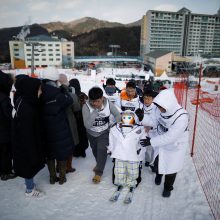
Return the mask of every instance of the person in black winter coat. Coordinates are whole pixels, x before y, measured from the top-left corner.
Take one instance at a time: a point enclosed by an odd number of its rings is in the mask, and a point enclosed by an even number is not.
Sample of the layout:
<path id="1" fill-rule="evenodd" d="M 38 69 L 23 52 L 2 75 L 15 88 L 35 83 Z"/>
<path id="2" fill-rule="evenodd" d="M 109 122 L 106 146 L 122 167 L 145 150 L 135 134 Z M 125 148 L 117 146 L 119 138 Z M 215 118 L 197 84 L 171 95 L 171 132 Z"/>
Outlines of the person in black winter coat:
<path id="1" fill-rule="evenodd" d="M 64 94 L 60 90 L 57 86 L 56 82 L 51 80 L 45 79 L 42 88 L 42 93 L 43 113 L 42 111 L 43 116 L 44 126 L 45 140 L 45 144 L 47 156 L 47 162 L 48 168 L 50 175 L 50 183 L 53 184 L 59 180 L 59 184 L 63 184 L 66 180 L 66 170 L 67 160 L 69 156 L 72 152 L 74 145 L 70 128 L 66 113 L 66 108 L 73 104 L 73 99 L 68 93 Z M 59 172 L 59 179 L 56 175 L 55 163 L 55 159 L 57 160 Z"/>
<path id="2" fill-rule="evenodd" d="M 45 161 L 44 152 L 42 146 L 41 126 L 40 122 L 39 107 L 39 97 L 41 93 L 41 84 L 40 80 L 32 78 L 26 78 L 21 80 L 20 80 L 19 84 L 16 89 L 19 94 L 19 97 L 17 97 L 14 108 L 15 112 L 13 117 L 12 126 L 12 132 L 13 154 L 14 169 L 16 174 L 21 177 L 25 178 L 26 190 L 26 195 L 30 197 L 40 197 L 45 194 L 36 189 L 33 178 L 45 165 Z"/>
<path id="3" fill-rule="evenodd" d="M 16 177 L 16 176 L 12 171 L 12 155 L 11 136 L 11 121 L 12 107 L 10 101 L 9 95 L 13 81 L 11 76 L 8 74 L 4 73 L 0 70 L 0 170 L 1 180 L 6 180 L 11 179 Z"/>
<path id="4" fill-rule="evenodd" d="M 84 93 L 81 91 L 81 87 L 79 82 L 78 79 L 71 79 L 69 82 L 69 86 L 70 88 L 74 88 L 74 93 L 77 95 L 80 106 L 81 107 L 79 111 L 74 112 L 75 114 L 76 119 L 77 123 L 77 127 L 79 138 L 79 144 L 75 146 L 75 150 L 73 154 L 76 157 L 86 157 L 86 149 L 88 148 L 89 144 L 88 145 L 88 140 L 86 132 L 86 129 L 83 122 L 82 109 L 82 107 L 85 102 L 88 98 L 88 96 Z"/>

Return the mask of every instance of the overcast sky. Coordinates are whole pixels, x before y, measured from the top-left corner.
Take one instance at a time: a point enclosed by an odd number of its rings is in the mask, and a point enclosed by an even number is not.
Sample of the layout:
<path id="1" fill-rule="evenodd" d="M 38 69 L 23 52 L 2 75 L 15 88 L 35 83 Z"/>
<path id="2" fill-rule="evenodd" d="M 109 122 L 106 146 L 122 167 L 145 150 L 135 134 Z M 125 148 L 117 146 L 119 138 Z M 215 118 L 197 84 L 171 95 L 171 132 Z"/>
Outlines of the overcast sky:
<path id="1" fill-rule="evenodd" d="M 45 23 L 53 21 L 62 21 L 66 22 L 71 21 L 85 17 L 94 17 L 98 19 L 123 23 L 126 24 L 139 20 L 148 10 L 161 10 L 176 11 L 183 7 L 186 7 L 194 13 L 215 14 L 218 10 L 220 6 L 220 0 L 0 0 L 0 28 L 9 27 L 22 26 L 26 23 L 32 24 L 33 23 Z"/>

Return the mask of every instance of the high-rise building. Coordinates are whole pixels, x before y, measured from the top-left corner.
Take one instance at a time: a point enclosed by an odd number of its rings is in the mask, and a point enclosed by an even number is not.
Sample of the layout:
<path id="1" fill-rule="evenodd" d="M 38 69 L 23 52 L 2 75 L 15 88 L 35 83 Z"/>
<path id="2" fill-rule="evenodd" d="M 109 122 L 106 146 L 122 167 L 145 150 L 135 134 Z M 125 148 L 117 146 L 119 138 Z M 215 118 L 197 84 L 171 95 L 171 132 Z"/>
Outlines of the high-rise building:
<path id="1" fill-rule="evenodd" d="M 67 67 L 73 66 L 74 58 L 74 42 L 68 41 L 64 39 L 59 39 L 55 36 L 51 37 L 43 35 L 27 38 L 24 41 L 20 40 L 13 40 L 9 41 L 10 54 L 11 60 L 11 64 L 12 68 L 26 68 L 31 67 L 33 62 L 35 67 L 58 66 L 56 67 L 69 66 Z"/>
<path id="2" fill-rule="evenodd" d="M 178 55 L 192 55 L 194 56 L 200 54 L 205 55 L 216 56 L 220 56 L 220 9 L 216 15 L 197 14 L 191 13 L 191 11 L 185 8 L 183 8 L 176 12 L 162 11 L 150 10 L 143 16 L 142 21 L 141 28 L 140 51 L 140 55 L 143 59 L 145 53 L 146 54 L 155 50 L 162 50 L 171 51 Z"/>

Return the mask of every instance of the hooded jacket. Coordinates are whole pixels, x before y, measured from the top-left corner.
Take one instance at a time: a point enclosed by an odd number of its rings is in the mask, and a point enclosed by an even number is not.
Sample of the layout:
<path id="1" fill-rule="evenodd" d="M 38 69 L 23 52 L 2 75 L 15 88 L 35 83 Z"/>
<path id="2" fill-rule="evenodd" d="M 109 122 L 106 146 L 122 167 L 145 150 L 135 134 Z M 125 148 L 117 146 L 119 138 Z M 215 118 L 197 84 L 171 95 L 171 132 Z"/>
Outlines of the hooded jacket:
<path id="1" fill-rule="evenodd" d="M 64 161 L 70 156 L 73 151 L 74 145 L 72 136 L 67 116 L 66 110 L 69 106 L 73 104 L 73 100 L 68 93 L 65 94 L 60 91 L 60 89 L 52 85 L 56 84 L 52 81 L 46 81 L 46 84 L 42 84 L 42 91 L 41 100 L 43 104 L 42 111 L 45 139 L 46 148 L 47 154 L 47 159 L 56 159 L 59 161 Z"/>
<path id="2" fill-rule="evenodd" d="M 160 92 L 155 98 L 153 102 L 158 105 L 164 108 L 166 110 L 165 114 L 160 112 L 159 108 L 156 109 L 154 116 L 150 118 L 144 117 L 143 121 L 142 123 L 147 126 L 150 125 L 150 126 L 154 125 L 157 126 L 157 135 L 150 139 L 151 145 L 154 149 L 154 159 L 159 153 L 159 174 L 170 174 L 175 173 L 181 170 L 183 166 L 184 158 L 188 144 L 188 135 L 189 137 L 188 128 L 189 116 L 185 109 L 182 108 L 178 103 L 174 93 L 173 89 L 167 89 Z"/>
<path id="3" fill-rule="evenodd" d="M 32 78 L 26 78 L 21 80 L 17 89 L 19 93 L 19 97 L 15 103 L 15 114 L 13 120 L 12 126 L 13 156 L 13 162 L 15 173 L 19 176 L 25 178 L 31 178 L 35 176 L 44 166 L 44 153 L 42 145 L 40 117 L 39 114 L 39 104 L 37 95 L 40 84 L 40 80 Z"/>
<path id="4" fill-rule="evenodd" d="M 124 136 L 123 133 L 122 128 L 121 128 L 119 123 L 118 123 L 110 129 L 109 140 L 109 144 L 108 149 L 111 153 L 111 158 L 114 158 L 126 161 L 136 161 L 136 162 L 144 160 L 146 148 L 141 146 L 139 143 L 139 140 L 145 137 L 145 133 L 143 127 L 144 126 L 139 126 L 135 125 L 131 127 L 129 132 Z"/>

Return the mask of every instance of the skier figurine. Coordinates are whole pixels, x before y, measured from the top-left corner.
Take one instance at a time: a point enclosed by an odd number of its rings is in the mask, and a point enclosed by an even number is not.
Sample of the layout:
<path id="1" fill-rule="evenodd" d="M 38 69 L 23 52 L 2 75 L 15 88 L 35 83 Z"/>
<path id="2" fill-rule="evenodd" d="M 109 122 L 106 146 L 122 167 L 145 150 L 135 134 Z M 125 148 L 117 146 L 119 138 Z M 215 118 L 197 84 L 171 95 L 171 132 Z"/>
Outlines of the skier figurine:
<path id="1" fill-rule="evenodd" d="M 131 203 L 134 190 L 136 186 L 138 176 L 139 172 L 139 167 L 140 161 L 144 160 L 145 154 L 146 149 L 139 144 L 139 140 L 145 136 L 144 127 L 135 124 L 135 113 L 129 110 L 125 110 L 127 111 L 122 112 L 122 121 L 114 126 L 110 129 L 109 140 L 108 152 L 111 153 L 111 158 L 114 158 L 115 160 L 114 170 L 115 178 L 114 184 L 117 186 L 117 190 L 115 191 L 109 201 L 117 201 L 121 191 L 125 186 L 129 187 L 129 190 L 125 198 L 124 203 L 128 204 Z"/>

